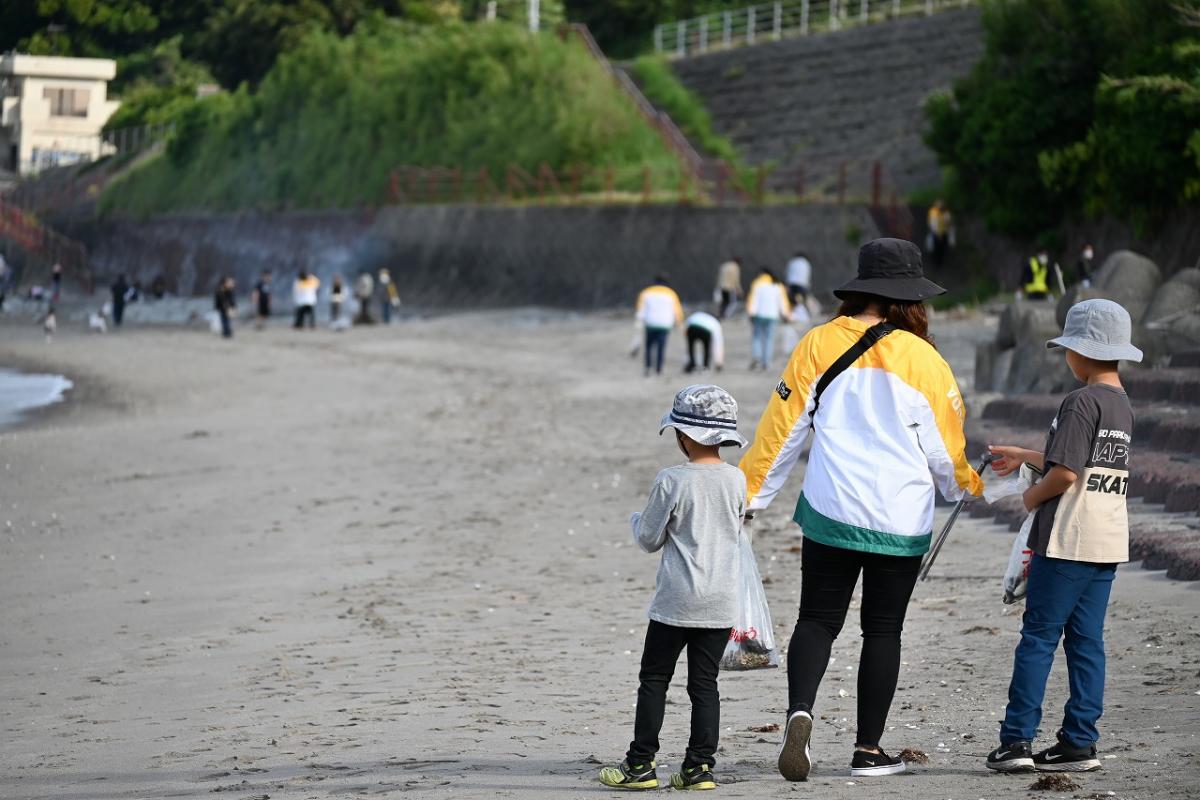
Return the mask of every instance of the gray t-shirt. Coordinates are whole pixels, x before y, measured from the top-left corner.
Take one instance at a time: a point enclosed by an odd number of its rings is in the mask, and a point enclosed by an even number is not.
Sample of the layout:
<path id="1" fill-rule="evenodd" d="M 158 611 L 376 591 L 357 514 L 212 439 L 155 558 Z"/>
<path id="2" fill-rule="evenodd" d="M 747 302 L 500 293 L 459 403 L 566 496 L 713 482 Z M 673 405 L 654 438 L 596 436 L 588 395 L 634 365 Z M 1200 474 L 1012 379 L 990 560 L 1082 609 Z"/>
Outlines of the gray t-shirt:
<path id="1" fill-rule="evenodd" d="M 1097 563 L 1118 563 L 1128 561 L 1128 525 L 1126 498 L 1133 415 L 1128 397 L 1122 389 L 1104 384 L 1093 384 L 1072 392 L 1065 397 L 1048 433 L 1045 449 L 1045 470 L 1059 464 L 1077 474 L 1078 478 L 1065 493 L 1040 505 L 1027 544 L 1034 552 L 1047 557 Z"/>
<path id="2" fill-rule="evenodd" d="M 726 464 L 697 464 L 687 463 L 662 470 L 657 477 L 645 510 L 631 518 L 634 539 L 645 552 L 664 551 L 656 579 L 656 592 L 648 612 L 649 619 L 677 627 L 718 629 L 734 626 L 738 612 L 739 560 L 739 542 L 746 499 L 745 475 L 736 467 Z"/>

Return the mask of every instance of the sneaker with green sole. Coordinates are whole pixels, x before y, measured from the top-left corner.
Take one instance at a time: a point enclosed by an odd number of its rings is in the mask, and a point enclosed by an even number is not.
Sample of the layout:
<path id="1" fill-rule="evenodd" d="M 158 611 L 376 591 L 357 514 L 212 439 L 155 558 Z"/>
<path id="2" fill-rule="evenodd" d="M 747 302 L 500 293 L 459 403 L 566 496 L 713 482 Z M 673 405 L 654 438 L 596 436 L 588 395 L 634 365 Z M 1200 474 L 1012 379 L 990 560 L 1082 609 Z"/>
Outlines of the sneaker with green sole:
<path id="1" fill-rule="evenodd" d="M 600 772 L 599 779 L 601 783 L 612 788 L 630 790 L 637 790 L 656 789 L 659 785 L 656 772 L 656 762 L 651 762 L 647 764 L 630 764 L 626 758 L 617 767 L 605 767 Z"/>
<path id="2" fill-rule="evenodd" d="M 679 773 L 672 774 L 670 781 L 672 787 L 677 790 L 711 790 L 717 787 L 710 766 L 705 763 L 694 767 L 682 767 Z"/>

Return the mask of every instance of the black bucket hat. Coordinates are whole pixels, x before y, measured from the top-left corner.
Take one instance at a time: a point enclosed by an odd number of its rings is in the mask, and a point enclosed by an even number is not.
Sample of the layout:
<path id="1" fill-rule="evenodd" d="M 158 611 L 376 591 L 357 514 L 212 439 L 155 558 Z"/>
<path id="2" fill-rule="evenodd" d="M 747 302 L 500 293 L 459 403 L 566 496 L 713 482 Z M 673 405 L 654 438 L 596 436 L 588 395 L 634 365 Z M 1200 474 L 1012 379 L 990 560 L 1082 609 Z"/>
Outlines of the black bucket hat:
<path id="1" fill-rule="evenodd" d="M 945 289 L 923 277 L 921 250 L 910 241 L 891 238 L 880 238 L 867 243 L 860 248 L 858 256 L 858 274 L 856 278 L 834 290 L 834 295 L 841 299 L 845 299 L 846 294 L 854 292 L 872 294 L 890 299 L 908 302 L 917 302 L 946 293 Z"/>

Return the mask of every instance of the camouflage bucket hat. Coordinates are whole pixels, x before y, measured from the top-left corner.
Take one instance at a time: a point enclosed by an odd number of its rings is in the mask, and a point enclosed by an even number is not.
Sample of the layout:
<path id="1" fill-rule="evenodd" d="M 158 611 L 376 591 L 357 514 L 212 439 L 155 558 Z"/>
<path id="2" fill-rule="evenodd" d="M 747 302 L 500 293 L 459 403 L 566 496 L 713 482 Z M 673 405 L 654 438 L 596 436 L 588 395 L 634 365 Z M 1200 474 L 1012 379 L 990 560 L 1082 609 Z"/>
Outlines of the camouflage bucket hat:
<path id="1" fill-rule="evenodd" d="M 699 384 L 686 387 L 676 394 L 672 408 L 661 420 L 660 435 L 668 428 L 675 428 L 700 444 L 721 446 L 728 445 L 744 446 L 748 443 L 737 431 L 737 403 L 729 393 L 717 386 L 709 384 Z"/>

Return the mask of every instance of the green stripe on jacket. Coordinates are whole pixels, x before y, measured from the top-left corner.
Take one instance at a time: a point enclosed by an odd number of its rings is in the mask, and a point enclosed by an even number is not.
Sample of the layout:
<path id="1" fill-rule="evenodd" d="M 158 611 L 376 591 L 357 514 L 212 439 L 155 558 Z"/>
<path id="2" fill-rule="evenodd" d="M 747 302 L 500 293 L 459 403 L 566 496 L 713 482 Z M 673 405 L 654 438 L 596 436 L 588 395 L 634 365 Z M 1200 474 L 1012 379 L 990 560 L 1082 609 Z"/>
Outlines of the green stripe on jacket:
<path id="1" fill-rule="evenodd" d="M 877 531 L 834 520 L 813 509 L 802 493 L 798 501 L 793 521 L 800 525 L 806 538 L 810 538 L 822 544 L 835 547 L 892 556 L 921 556 L 928 551 L 932 538 L 932 532 L 920 535 L 909 536 Z"/>

